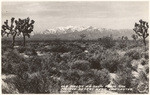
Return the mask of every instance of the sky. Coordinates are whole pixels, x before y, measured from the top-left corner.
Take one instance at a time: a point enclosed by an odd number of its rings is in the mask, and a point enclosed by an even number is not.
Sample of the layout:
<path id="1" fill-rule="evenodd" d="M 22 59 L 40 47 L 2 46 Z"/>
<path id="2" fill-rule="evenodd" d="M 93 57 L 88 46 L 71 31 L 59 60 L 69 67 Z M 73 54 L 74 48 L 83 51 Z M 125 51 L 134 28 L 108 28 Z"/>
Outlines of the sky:
<path id="1" fill-rule="evenodd" d="M 16 19 L 20 18 L 24 18 L 31 17 L 29 18 L 35 20 L 34 31 L 37 32 L 46 31 L 44 30 L 58 27 L 75 26 L 83 26 L 88 27 L 86 26 L 91 26 L 99 28 L 120 29 L 133 29 L 134 25 L 134 23 L 139 21 L 139 19 L 144 19 L 142 20 L 148 21 L 149 13 L 149 5 L 148 1 L 131 1 L 133 2 L 125 1 L 97 1 L 90 2 L 88 1 L 69 1 L 57 2 L 51 1 L 35 2 L 37 1 L 27 2 L 16 2 L 12 1 L 6 2 L 2 1 L 2 24 L 6 19 L 10 20 L 12 16 L 13 17 L 17 18 Z"/>

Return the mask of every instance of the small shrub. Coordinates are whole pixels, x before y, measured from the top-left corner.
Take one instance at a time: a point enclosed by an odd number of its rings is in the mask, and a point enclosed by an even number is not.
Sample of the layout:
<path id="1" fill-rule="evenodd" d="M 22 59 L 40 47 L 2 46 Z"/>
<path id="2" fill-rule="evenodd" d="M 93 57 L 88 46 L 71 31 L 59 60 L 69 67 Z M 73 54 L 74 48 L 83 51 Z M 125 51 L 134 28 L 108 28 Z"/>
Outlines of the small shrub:
<path id="1" fill-rule="evenodd" d="M 63 45 L 57 45 L 53 47 L 50 49 L 50 51 L 55 52 L 61 52 L 62 53 L 69 52 L 71 50 L 69 48 Z"/>
<path id="2" fill-rule="evenodd" d="M 91 68 L 94 69 L 101 69 L 102 68 L 98 59 L 99 58 L 92 58 L 90 59 L 89 60 L 90 64 L 91 62 Z"/>
<path id="3" fill-rule="evenodd" d="M 142 54 L 145 59 L 149 59 L 149 54 L 146 52 L 145 52 Z"/>
<path id="4" fill-rule="evenodd" d="M 122 42 L 118 43 L 117 47 L 120 47 L 118 48 L 123 49 L 127 47 L 127 43 L 125 42 L 120 41 Z"/>
<path id="5" fill-rule="evenodd" d="M 84 70 L 89 70 L 91 66 L 91 65 L 88 61 L 82 60 L 78 60 L 76 61 L 72 64 L 71 69 L 76 69 L 86 71 Z"/>
<path id="6" fill-rule="evenodd" d="M 118 79 L 119 80 L 117 80 L 120 85 L 124 85 L 126 88 L 130 88 L 131 86 L 131 82 L 133 78 L 131 71 L 132 71 L 131 68 L 125 67 L 127 68 L 124 68 L 120 70 L 117 71 Z"/>
<path id="7" fill-rule="evenodd" d="M 136 60 L 141 58 L 141 54 L 137 51 L 135 50 L 131 50 L 127 52 L 126 51 L 125 56 L 127 56 L 131 57 L 131 58 Z"/>
<path id="8" fill-rule="evenodd" d="M 95 82 L 95 75 L 94 74 L 91 70 L 87 72 L 84 72 L 81 76 L 79 80 L 79 84 L 82 85 L 92 85 L 93 84 L 94 86 Z"/>
<path id="9" fill-rule="evenodd" d="M 17 48 L 18 52 L 20 53 L 24 53 L 26 50 L 26 48 L 22 46 L 21 46 Z"/>
<path id="10" fill-rule="evenodd" d="M 104 68 L 108 69 L 111 73 L 115 73 L 113 72 L 117 71 L 117 67 L 120 62 L 119 59 L 120 57 L 118 53 L 113 51 L 113 52 L 109 50 L 106 51 L 101 54 L 99 58 L 101 67 Z"/>
<path id="11" fill-rule="evenodd" d="M 145 65 L 149 63 L 145 60 L 142 60 L 141 63 L 143 65 Z"/>
<path id="12" fill-rule="evenodd" d="M 14 72 L 15 70 L 15 74 L 21 77 L 24 72 L 28 71 L 28 64 L 24 63 L 20 63 L 16 65 L 15 65 L 13 69 Z"/>
<path id="13" fill-rule="evenodd" d="M 62 81 L 62 85 L 77 85 L 81 83 L 78 82 L 81 76 L 82 72 L 83 71 L 77 70 L 68 70 L 64 72 L 63 72 L 61 76 Z"/>
<path id="14" fill-rule="evenodd" d="M 29 66 L 29 72 L 33 72 L 31 73 L 35 72 L 40 71 L 42 67 L 42 63 L 41 65 L 42 59 L 39 57 L 34 57 L 30 59 L 27 61 L 27 62 Z"/>
<path id="15" fill-rule="evenodd" d="M 32 56 L 37 55 L 36 51 L 32 48 L 28 48 L 25 50 L 25 54 L 28 55 Z"/>
<path id="16" fill-rule="evenodd" d="M 68 70 L 69 68 L 68 63 L 64 61 L 61 61 L 59 64 L 59 69 L 62 70 Z"/>
<path id="17" fill-rule="evenodd" d="M 115 46 L 115 42 L 112 37 L 104 37 L 100 40 L 100 44 L 101 42 L 102 44 L 105 48 L 113 48 L 111 47 Z"/>
<path id="18" fill-rule="evenodd" d="M 107 69 L 104 69 L 100 70 L 93 70 L 94 76 L 94 82 L 95 80 L 94 85 L 100 85 L 104 86 L 104 87 L 110 83 L 110 78 L 109 71 Z"/>
<path id="19" fill-rule="evenodd" d="M 13 74 L 14 74 L 16 69 L 15 66 L 16 66 L 21 63 L 25 63 L 23 62 L 25 61 L 23 57 L 20 56 L 18 52 L 14 51 L 7 51 L 7 53 L 3 55 L 2 60 L 2 73 Z"/>

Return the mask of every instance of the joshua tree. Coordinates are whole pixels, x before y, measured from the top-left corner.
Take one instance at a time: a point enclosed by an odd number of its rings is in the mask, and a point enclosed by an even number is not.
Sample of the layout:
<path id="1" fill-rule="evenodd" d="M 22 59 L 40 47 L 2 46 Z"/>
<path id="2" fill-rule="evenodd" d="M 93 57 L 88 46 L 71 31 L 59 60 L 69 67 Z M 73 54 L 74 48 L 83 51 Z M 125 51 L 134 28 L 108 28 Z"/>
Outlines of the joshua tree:
<path id="1" fill-rule="evenodd" d="M 137 35 L 142 37 L 143 38 L 143 42 L 146 47 L 146 39 L 149 35 L 148 30 L 149 27 L 148 22 L 144 21 L 142 19 L 140 20 L 139 21 L 140 24 L 135 23 L 135 26 L 133 30 L 134 30 Z"/>
<path id="2" fill-rule="evenodd" d="M 30 35 L 29 35 L 33 30 L 34 26 L 33 25 L 35 21 L 33 20 L 32 19 L 30 23 L 30 18 L 29 17 L 25 19 L 22 19 L 24 20 L 19 19 L 19 25 L 20 25 L 19 29 L 20 31 L 18 32 L 22 33 L 23 37 L 23 44 L 25 47 L 25 38 L 26 36 L 30 37 Z"/>
<path id="3" fill-rule="evenodd" d="M 124 40 L 124 36 L 122 36 L 121 39 Z"/>
<path id="4" fill-rule="evenodd" d="M 29 17 L 25 19 L 20 20 L 22 19 L 19 18 L 18 20 L 14 20 L 16 19 L 12 17 L 11 19 L 11 23 L 12 24 L 8 25 L 8 21 L 7 19 L 4 23 L 4 25 L 2 25 L 2 28 L 1 33 L 3 37 L 6 33 L 8 37 L 10 34 L 13 36 L 12 45 L 13 47 L 15 43 L 15 39 L 16 35 L 19 36 L 22 32 L 23 36 L 23 41 L 24 39 L 23 44 L 25 47 L 25 36 L 31 37 L 30 36 L 29 34 L 33 31 L 33 28 L 34 20 L 31 20 L 31 23 Z"/>
<path id="5" fill-rule="evenodd" d="M 122 38 L 122 40 L 126 40 L 127 42 L 128 38 L 127 36 L 122 36 L 121 40 Z"/>
<path id="6" fill-rule="evenodd" d="M 127 35 L 126 37 L 125 35 L 124 40 L 126 40 L 127 42 L 128 38 Z"/>
<path id="7" fill-rule="evenodd" d="M 136 41 L 138 38 L 138 36 L 134 34 L 133 33 L 132 38 Z"/>
<path id="8" fill-rule="evenodd" d="M 12 46 L 14 46 L 15 41 L 15 37 L 16 37 L 18 30 L 17 32 L 18 26 L 16 23 L 16 20 L 15 23 L 16 24 L 14 27 L 14 19 L 16 19 L 12 17 L 11 19 L 11 23 L 12 24 L 8 25 L 8 20 L 6 20 L 2 26 L 1 34 L 3 38 L 4 35 L 7 35 L 7 37 L 11 34 L 13 38 L 12 41 Z"/>
<path id="9" fill-rule="evenodd" d="M 85 34 L 81 34 L 80 36 L 82 41 L 86 36 Z"/>

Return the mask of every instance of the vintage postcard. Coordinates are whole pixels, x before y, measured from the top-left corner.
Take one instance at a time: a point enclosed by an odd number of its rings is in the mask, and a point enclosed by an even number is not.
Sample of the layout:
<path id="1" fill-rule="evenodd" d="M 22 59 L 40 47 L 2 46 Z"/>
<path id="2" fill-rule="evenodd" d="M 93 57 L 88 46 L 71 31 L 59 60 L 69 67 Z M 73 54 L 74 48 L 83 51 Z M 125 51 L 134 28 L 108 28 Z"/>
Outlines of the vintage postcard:
<path id="1" fill-rule="evenodd" d="M 2 94 L 148 94 L 149 92 L 149 1 L 67 1 L 20 1 L 3 1 L 1 3 L 1 88 Z"/>

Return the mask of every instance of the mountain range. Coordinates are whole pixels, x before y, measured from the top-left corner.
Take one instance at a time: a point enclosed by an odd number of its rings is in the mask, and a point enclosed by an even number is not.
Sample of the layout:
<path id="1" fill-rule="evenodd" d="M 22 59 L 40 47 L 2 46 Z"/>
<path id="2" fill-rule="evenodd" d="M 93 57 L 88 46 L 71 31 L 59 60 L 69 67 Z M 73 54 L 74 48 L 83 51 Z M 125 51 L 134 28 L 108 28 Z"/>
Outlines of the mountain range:
<path id="1" fill-rule="evenodd" d="M 132 39 L 131 36 L 135 32 L 131 29 L 114 29 L 98 28 L 90 26 L 86 27 L 80 26 L 68 26 L 64 27 L 59 27 L 52 29 L 46 29 L 45 31 L 37 32 L 32 32 L 30 39 L 25 39 L 28 40 L 52 40 L 56 39 L 67 40 L 74 40 L 81 39 L 80 35 L 84 34 L 85 35 L 87 36 L 84 39 L 94 40 L 95 39 L 101 38 L 105 36 L 111 36 L 115 39 L 116 39 L 123 36 L 127 36 L 129 38 L 127 39 Z M 15 39 L 23 39 L 19 37 L 18 37 Z"/>
<path id="2" fill-rule="evenodd" d="M 86 27 L 80 26 L 69 26 L 65 27 L 59 27 L 52 29 L 46 29 L 45 31 L 38 33 L 36 33 L 30 38 L 35 39 L 40 39 L 44 40 L 55 39 L 70 40 L 80 39 L 81 38 L 80 35 L 83 34 L 87 36 L 83 39 L 87 39 L 91 40 L 100 38 L 104 36 L 108 36 L 112 35 L 113 38 L 116 39 L 119 37 L 126 36 L 130 39 L 131 39 L 131 35 L 135 33 L 134 32 L 132 29 L 121 29 L 117 30 L 113 29 L 99 28 L 94 27 L 90 26 Z"/>

